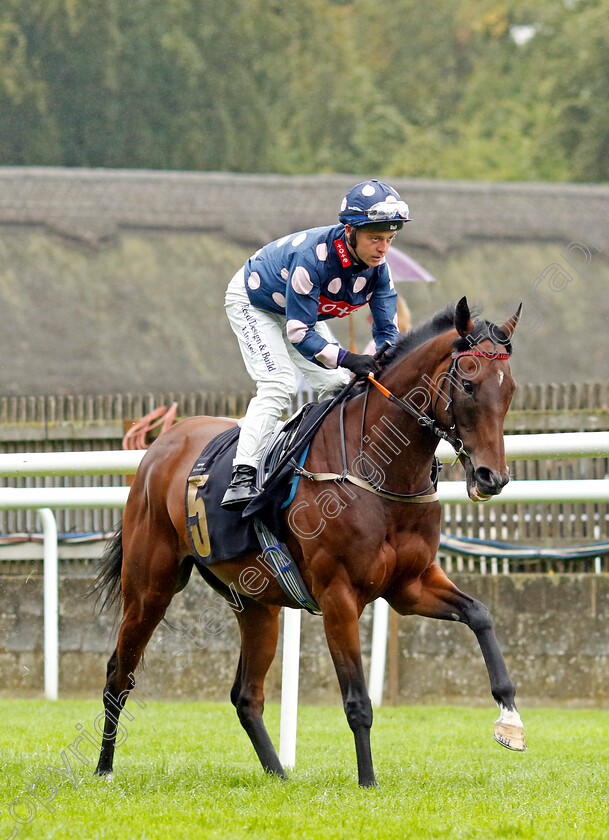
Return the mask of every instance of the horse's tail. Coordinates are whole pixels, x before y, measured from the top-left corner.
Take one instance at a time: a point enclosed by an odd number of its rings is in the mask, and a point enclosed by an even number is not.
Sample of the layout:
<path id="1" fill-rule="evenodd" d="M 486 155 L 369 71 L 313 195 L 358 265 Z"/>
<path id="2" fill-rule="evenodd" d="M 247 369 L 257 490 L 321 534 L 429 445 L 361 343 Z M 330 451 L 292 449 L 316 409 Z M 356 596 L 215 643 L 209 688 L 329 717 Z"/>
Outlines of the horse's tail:
<path id="1" fill-rule="evenodd" d="M 102 555 L 100 562 L 100 569 L 88 594 L 96 597 L 96 606 L 100 613 L 113 606 L 119 599 L 122 593 L 121 580 L 121 573 L 123 556 L 122 539 L 122 525 L 108 543 Z"/>

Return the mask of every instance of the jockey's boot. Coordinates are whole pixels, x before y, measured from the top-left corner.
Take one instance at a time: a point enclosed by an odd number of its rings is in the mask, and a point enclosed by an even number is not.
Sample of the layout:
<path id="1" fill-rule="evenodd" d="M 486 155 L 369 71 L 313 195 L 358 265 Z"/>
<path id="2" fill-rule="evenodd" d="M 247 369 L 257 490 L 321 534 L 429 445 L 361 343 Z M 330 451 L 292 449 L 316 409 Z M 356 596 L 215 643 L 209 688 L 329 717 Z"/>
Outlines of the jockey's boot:
<path id="1" fill-rule="evenodd" d="M 245 464 L 240 464 L 233 468 L 231 479 L 220 505 L 225 509 L 232 510 L 241 510 L 246 507 L 248 503 L 258 495 L 258 491 L 255 486 L 255 481 L 257 472 L 256 468 Z"/>

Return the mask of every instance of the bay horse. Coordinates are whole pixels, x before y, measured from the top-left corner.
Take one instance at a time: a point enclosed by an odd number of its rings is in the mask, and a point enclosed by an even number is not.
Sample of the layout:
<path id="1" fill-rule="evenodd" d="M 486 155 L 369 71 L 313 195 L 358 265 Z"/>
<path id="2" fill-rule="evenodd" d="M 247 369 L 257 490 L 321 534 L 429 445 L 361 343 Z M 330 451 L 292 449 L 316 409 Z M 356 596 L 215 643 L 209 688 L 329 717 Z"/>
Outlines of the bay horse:
<path id="1" fill-rule="evenodd" d="M 442 510 L 429 478 L 440 436 L 452 442 L 465 471 L 467 491 L 473 501 L 483 501 L 500 492 L 509 479 L 504 450 L 503 422 L 515 388 L 509 365 L 511 339 L 521 308 L 501 326 L 472 315 L 464 297 L 419 328 L 401 336 L 378 378 L 378 387 L 366 387 L 329 413 L 311 442 L 295 496 L 285 511 L 286 543 L 307 588 L 319 606 L 348 721 L 354 736 L 360 786 L 375 785 L 370 743 L 372 711 L 362 667 L 358 621 L 365 606 L 382 596 L 397 613 L 463 622 L 475 633 L 489 676 L 491 693 L 501 710 L 494 731 L 495 740 L 510 749 L 526 750 L 523 729 L 512 684 L 486 606 L 457 589 L 436 561 Z M 105 725 L 97 775 L 111 775 L 119 714 L 134 683 L 133 675 L 146 646 L 174 596 L 187 584 L 194 563 L 186 529 L 185 488 L 191 468 L 208 441 L 235 423 L 229 419 L 199 416 L 183 419 L 154 441 L 142 460 L 130 490 L 121 528 L 110 544 L 96 586 L 123 596 L 123 615 L 116 648 L 108 663 L 104 693 Z M 262 564 L 261 553 L 221 561 L 200 571 L 206 581 L 230 602 L 236 591 L 243 606 L 237 613 L 242 648 L 230 699 L 265 771 L 282 777 L 286 775 L 263 722 L 264 680 L 276 652 L 279 613 L 283 606 L 296 606 Z M 258 570 L 268 581 L 253 592 L 241 574 L 245 568 Z M 335 481 L 328 490 L 328 476 L 343 479 L 345 464 L 355 482 Z"/>

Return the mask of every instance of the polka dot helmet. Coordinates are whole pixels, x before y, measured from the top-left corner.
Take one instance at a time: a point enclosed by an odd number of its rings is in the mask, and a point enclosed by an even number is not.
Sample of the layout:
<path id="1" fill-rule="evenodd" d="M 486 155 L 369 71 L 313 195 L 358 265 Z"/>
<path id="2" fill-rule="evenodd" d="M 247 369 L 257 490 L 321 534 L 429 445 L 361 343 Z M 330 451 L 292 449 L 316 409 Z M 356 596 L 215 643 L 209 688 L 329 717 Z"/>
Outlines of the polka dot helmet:
<path id="1" fill-rule="evenodd" d="M 372 179 L 356 185 L 350 189 L 343 199 L 339 213 L 339 222 L 356 227 L 367 225 L 373 226 L 377 230 L 400 230 L 404 222 L 410 221 L 408 205 L 402 200 L 396 190 L 387 184 L 376 179 Z"/>

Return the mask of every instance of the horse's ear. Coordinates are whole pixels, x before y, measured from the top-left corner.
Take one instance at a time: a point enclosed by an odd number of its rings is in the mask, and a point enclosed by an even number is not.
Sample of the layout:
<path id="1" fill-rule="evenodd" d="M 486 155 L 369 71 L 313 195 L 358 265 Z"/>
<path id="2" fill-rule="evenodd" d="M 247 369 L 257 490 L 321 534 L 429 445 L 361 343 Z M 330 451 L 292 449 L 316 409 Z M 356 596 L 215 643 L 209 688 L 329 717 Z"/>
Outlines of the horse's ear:
<path id="1" fill-rule="evenodd" d="M 517 310 L 514 315 L 505 322 L 500 328 L 508 337 L 510 340 L 512 336 L 517 324 L 521 314 L 523 304 L 521 302 Z"/>
<path id="2" fill-rule="evenodd" d="M 455 310 L 455 327 L 460 335 L 463 337 L 474 329 L 469 307 L 465 296 L 458 301 Z"/>

